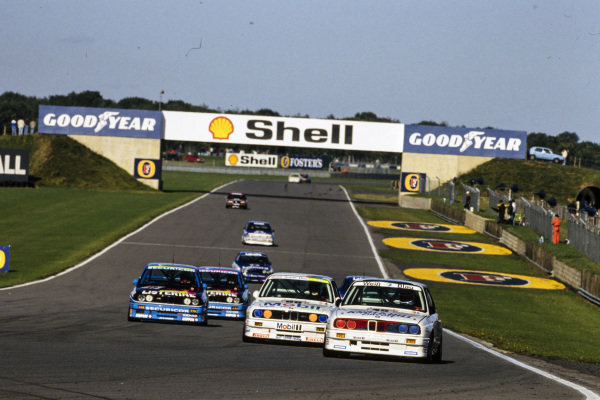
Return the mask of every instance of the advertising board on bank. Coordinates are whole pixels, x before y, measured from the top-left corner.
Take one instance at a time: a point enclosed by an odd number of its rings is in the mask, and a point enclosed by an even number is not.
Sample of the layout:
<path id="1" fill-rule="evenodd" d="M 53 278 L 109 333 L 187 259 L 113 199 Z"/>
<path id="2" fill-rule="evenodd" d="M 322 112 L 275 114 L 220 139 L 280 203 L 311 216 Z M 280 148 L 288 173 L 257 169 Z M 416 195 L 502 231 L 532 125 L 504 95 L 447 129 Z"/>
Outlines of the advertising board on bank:
<path id="1" fill-rule="evenodd" d="M 526 141 L 527 135 L 525 131 L 512 131 L 489 129 L 477 129 L 416 125 L 406 125 L 404 137 L 404 152 L 471 156 L 513 158 L 525 159 L 526 155 Z"/>
<path id="2" fill-rule="evenodd" d="M 225 166 L 242 167 L 248 167 L 271 168 L 277 168 L 277 162 L 278 156 L 276 155 L 259 154 L 245 153 L 226 153 L 225 160 Z"/>
<path id="3" fill-rule="evenodd" d="M 165 129 L 164 140 L 204 142 L 217 142 L 224 145 L 233 144 L 334 149 L 391 152 L 402 152 L 403 142 L 403 125 L 398 123 L 385 123 L 302 118 L 270 117 L 265 116 L 164 111 Z"/>
<path id="4" fill-rule="evenodd" d="M 81 107 L 49 106 L 39 105 L 39 132 L 49 134 L 86 135 L 123 137 L 161 139 L 163 130 L 163 117 L 160 111 L 122 109 L 112 109 Z"/>
<path id="5" fill-rule="evenodd" d="M 10 182 L 27 183 L 29 179 L 29 150 L 19 149 L 0 149 L 0 183 Z"/>
<path id="6" fill-rule="evenodd" d="M 319 157 L 312 157 L 290 156 L 281 156 L 279 164 L 282 168 L 289 169 L 323 169 L 324 165 L 323 159 Z"/>

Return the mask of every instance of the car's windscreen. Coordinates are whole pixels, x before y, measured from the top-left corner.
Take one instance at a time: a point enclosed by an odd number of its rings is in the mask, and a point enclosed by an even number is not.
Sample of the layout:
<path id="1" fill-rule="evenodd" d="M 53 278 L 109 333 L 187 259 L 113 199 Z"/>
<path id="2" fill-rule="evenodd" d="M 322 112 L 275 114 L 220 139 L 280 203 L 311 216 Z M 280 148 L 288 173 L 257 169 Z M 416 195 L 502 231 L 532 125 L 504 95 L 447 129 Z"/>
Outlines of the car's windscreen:
<path id="1" fill-rule="evenodd" d="M 387 307 L 422 311 L 426 310 L 423 292 L 404 288 L 377 286 L 371 286 L 353 285 L 344 298 L 343 305 L 355 305 L 379 307 Z"/>
<path id="2" fill-rule="evenodd" d="M 255 256 L 245 255 L 239 257 L 238 261 L 242 263 L 255 264 L 266 264 L 268 263 L 268 259 L 266 257 L 262 256 Z"/>
<path id="3" fill-rule="evenodd" d="M 271 233 L 271 228 L 269 225 L 265 225 L 261 224 L 260 225 L 254 224 L 249 224 L 247 229 L 250 231 L 259 231 L 269 233 Z"/>
<path id="4" fill-rule="evenodd" d="M 177 289 L 188 289 L 194 287 L 200 287 L 194 272 L 189 270 L 167 269 L 152 268 L 145 271 L 138 284 L 141 286 L 164 286 Z"/>
<path id="5" fill-rule="evenodd" d="M 214 271 L 200 271 L 201 278 L 204 284 L 205 282 L 208 288 L 225 289 L 236 290 L 240 289 L 243 285 L 241 281 L 238 273 L 233 273 Z"/>
<path id="6" fill-rule="evenodd" d="M 302 280 L 296 279 L 271 279 L 266 281 L 261 290 L 260 297 L 271 297 L 314 300 L 334 303 L 334 294 L 331 284 L 325 281 Z"/>

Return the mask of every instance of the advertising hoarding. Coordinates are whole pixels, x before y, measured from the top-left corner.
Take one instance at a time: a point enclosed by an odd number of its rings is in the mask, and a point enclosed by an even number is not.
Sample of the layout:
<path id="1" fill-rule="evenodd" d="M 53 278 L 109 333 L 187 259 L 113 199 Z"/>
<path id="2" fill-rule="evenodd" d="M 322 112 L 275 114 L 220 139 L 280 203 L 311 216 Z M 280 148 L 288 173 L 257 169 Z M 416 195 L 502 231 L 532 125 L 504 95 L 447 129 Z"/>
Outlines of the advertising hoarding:
<path id="1" fill-rule="evenodd" d="M 29 150 L 17 149 L 0 149 L 0 183 L 7 182 L 27 183 L 29 179 Z"/>

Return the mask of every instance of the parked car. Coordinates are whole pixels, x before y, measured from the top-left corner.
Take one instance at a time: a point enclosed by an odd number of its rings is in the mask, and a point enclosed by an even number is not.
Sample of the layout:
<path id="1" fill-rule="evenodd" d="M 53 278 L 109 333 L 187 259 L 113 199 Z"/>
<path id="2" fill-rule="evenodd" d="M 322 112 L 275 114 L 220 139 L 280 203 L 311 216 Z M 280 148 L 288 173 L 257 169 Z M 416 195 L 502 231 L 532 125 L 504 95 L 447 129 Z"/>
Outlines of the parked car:
<path id="1" fill-rule="evenodd" d="M 197 163 L 203 163 L 204 161 L 204 159 L 200 157 L 192 155 L 186 155 L 184 158 L 185 161 Z"/>
<path id="2" fill-rule="evenodd" d="M 529 159 L 536 160 L 536 159 L 550 161 L 556 164 L 564 162 L 563 156 L 558 154 L 553 153 L 549 148 L 537 146 L 529 148 Z"/>

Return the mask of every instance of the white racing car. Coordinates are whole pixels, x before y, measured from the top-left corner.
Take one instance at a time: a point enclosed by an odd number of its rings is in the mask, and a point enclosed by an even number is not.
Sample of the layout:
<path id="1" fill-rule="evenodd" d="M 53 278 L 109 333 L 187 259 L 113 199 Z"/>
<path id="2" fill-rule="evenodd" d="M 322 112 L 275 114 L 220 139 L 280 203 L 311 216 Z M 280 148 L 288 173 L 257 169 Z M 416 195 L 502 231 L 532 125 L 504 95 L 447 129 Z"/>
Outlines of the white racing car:
<path id="1" fill-rule="evenodd" d="M 254 300 L 247 310 L 244 325 L 243 339 L 245 342 L 261 340 L 271 340 L 292 341 L 314 343 L 324 343 L 326 324 L 339 296 L 337 288 L 332 278 L 326 276 L 292 273 L 272 273 L 265 281 L 259 291 L 254 292 Z"/>
<path id="2" fill-rule="evenodd" d="M 351 285 L 338 308 L 332 314 L 327 325 L 326 336 L 323 352 L 326 357 L 345 355 L 353 353 L 419 358 L 432 362 L 442 362 L 442 323 L 438 316 L 433 299 L 427 287 L 420 283 L 405 281 L 372 278 L 356 281 Z"/>

